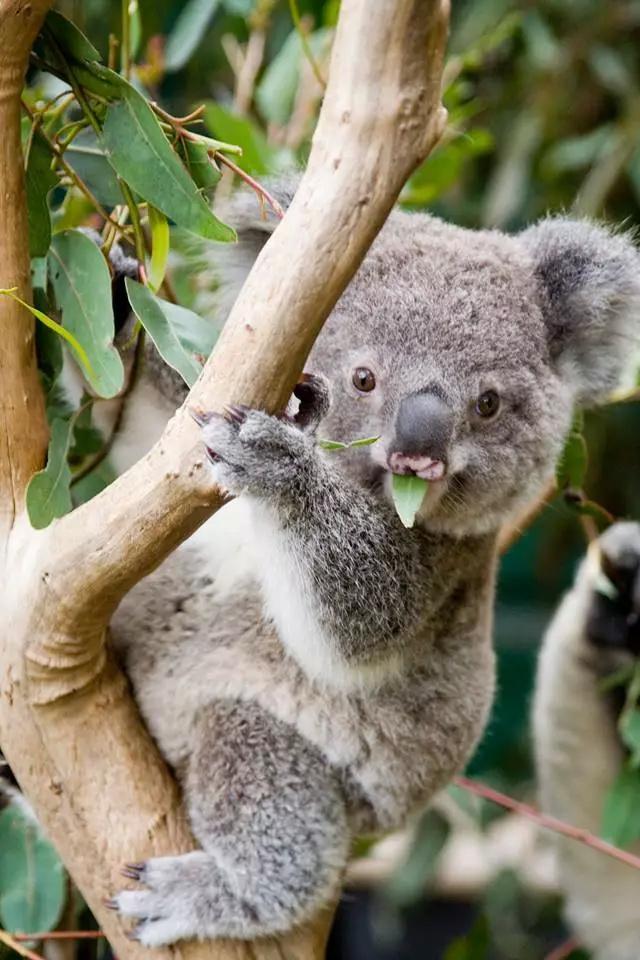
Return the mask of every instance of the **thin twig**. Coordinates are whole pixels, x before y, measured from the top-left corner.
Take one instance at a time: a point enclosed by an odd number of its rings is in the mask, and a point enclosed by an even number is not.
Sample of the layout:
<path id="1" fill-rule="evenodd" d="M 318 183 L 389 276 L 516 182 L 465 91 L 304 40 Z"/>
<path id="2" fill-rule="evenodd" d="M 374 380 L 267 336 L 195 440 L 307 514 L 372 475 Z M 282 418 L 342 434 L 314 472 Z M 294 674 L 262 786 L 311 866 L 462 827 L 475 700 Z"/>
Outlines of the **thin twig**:
<path id="1" fill-rule="evenodd" d="M 517 800 L 486 785 L 459 775 L 454 780 L 455 784 L 466 791 L 521 815 L 544 828 L 577 841 L 597 851 L 613 858 L 640 871 L 640 857 L 607 842 L 585 829 L 577 827 L 543 812 L 528 804 Z"/>
<path id="2" fill-rule="evenodd" d="M 0 930 L 0 941 L 20 955 L 28 960 L 43 960 L 43 958 L 38 954 L 25 947 L 12 935 L 1 929 Z"/>
<path id="3" fill-rule="evenodd" d="M 262 198 L 266 200 L 280 219 L 284 218 L 284 212 L 278 201 L 257 181 L 222 153 L 216 152 L 215 159 L 230 168 L 237 175 L 242 179 Z"/>

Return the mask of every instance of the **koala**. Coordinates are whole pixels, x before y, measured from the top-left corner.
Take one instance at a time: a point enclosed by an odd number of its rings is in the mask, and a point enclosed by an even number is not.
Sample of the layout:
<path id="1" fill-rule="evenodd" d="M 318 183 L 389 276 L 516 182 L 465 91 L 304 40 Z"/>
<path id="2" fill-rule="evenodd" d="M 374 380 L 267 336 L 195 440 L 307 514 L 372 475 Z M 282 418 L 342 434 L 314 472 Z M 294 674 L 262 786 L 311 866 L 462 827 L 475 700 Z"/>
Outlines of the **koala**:
<path id="1" fill-rule="evenodd" d="M 639 259 L 630 240 L 588 223 L 548 219 L 516 236 L 463 229 L 426 215 L 393 212 L 319 335 L 291 404 L 277 416 L 235 405 L 219 413 L 196 412 L 213 481 L 235 498 L 123 600 L 113 620 L 110 640 L 128 675 L 147 726 L 178 779 L 199 851 L 127 865 L 125 874 L 136 886 L 116 893 L 109 906 L 135 921 L 131 935 L 150 947 L 184 938 L 252 938 L 283 933 L 335 899 L 354 834 L 398 828 L 418 811 L 466 764 L 486 723 L 495 683 L 491 636 L 497 536 L 501 527 L 550 477 L 577 404 L 591 404 L 616 385 L 638 334 Z M 240 195 L 231 212 L 240 243 L 220 254 L 222 311 L 226 310 L 273 228 Z M 133 404 L 113 453 L 121 467 L 159 427 L 160 411 L 182 401 L 185 392 L 156 376 L 152 365 L 142 383 L 146 403 Z M 430 481 L 413 529 L 404 529 L 391 503 L 392 474 L 416 475 Z M 376 436 L 377 443 L 336 453 L 323 448 L 318 439 L 352 440 Z"/>
<path id="2" fill-rule="evenodd" d="M 601 690 L 604 678 L 640 657 L 640 524 L 627 522 L 614 524 L 593 545 L 578 572 L 574 586 L 562 602 L 544 638 L 539 667 L 533 715 L 537 766 L 543 810 L 599 836 L 606 793 L 620 770 L 626 753 L 616 726 L 623 700 L 619 688 L 607 694 Z M 561 886 L 566 896 L 566 918 L 581 942 L 592 952 L 595 960 L 636 960 L 640 955 L 640 874 L 634 869 L 574 841 L 558 838 L 557 848 Z"/>

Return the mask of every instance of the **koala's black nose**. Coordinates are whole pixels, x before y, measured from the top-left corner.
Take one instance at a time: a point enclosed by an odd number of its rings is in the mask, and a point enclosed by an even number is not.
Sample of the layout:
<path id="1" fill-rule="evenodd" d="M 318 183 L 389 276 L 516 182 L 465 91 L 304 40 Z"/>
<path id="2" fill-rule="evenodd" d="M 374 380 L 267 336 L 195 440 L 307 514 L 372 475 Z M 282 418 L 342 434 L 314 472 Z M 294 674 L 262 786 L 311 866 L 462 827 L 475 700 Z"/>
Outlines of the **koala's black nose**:
<path id="1" fill-rule="evenodd" d="M 393 451 L 406 456 L 415 457 L 428 457 L 446 464 L 448 449 L 452 437 L 454 422 L 453 414 L 449 406 L 437 394 L 428 391 L 410 395 L 402 400 L 396 417 L 395 436 L 392 445 Z"/>

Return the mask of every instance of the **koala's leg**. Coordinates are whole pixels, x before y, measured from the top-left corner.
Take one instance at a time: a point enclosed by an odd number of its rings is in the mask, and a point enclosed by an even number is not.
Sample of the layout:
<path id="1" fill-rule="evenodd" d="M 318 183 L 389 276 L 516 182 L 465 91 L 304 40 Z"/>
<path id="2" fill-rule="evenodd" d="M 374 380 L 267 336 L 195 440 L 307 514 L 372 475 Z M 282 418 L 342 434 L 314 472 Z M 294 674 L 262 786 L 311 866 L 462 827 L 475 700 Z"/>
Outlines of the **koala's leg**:
<path id="1" fill-rule="evenodd" d="M 603 653 L 590 645 L 585 636 L 586 609 L 590 598 L 584 584 L 580 582 L 562 603 L 546 635 L 540 661 L 534 710 L 535 747 L 542 809 L 547 812 L 599 835 L 605 796 L 621 767 L 623 754 L 617 732 L 614 709 L 602 693 L 601 682 L 604 672 L 598 663 Z M 556 837 L 561 885 L 565 893 L 567 919 L 582 943 L 591 950 L 596 960 L 637 960 L 640 955 L 640 876 L 637 871 L 572 840 Z"/>
<path id="2" fill-rule="evenodd" d="M 321 755 L 292 728 L 265 713 L 255 704 L 230 701 L 214 703 L 200 713 L 194 735 L 194 748 L 184 782 L 185 798 L 193 830 L 203 850 L 180 856 L 157 858 L 127 868 L 125 874 L 139 880 L 145 889 L 120 892 L 111 903 L 121 914 L 138 919 L 132 935 L 146 946 L 157 946 L 185 938 L 233 937 L 246 939 L 281 933 L 310 917 L 336 895 L 348 853 L 349 838 L 344 799 L 334 776 Z"/>

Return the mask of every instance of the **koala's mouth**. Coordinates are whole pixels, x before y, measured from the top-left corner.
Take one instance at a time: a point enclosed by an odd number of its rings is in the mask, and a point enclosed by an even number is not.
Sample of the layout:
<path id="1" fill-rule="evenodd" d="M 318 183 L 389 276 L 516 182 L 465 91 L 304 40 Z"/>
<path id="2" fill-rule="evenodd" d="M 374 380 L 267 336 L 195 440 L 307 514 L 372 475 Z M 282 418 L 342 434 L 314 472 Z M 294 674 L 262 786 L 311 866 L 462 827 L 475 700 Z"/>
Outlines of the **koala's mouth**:
<path id="1" fill-rule="evenodd" d="M 430 482 L 443 480 L 446 473 L 446 465 L 442 460 L 423 455 L 408 455 L 393 451 L 388 458 L 389 469 L 393 474 L 402 475 L 412 474 Z"/>

